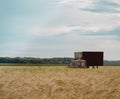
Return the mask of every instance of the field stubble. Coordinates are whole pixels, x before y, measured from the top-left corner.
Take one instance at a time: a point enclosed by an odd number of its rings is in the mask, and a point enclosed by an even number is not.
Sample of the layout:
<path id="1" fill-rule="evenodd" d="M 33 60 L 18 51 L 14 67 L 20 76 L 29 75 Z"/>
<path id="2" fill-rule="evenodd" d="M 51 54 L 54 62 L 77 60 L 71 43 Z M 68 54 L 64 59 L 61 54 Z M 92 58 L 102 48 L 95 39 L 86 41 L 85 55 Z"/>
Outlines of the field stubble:
<path id="1" fill-rule="evenodd" d="M 0 66 L 0 99 L 120 99 L 120 67 L 116 67 L 112 66 L 111 67 L 107 66 L 101 67 L 98 69 L 91 69 L 93 68 L 87 69 L 74 68 L 69 68 L 62 66 L 40 67 L 23 67 L 25 66 L 19 67 L 14 67 L 10 66 L 4 67 Z"/>

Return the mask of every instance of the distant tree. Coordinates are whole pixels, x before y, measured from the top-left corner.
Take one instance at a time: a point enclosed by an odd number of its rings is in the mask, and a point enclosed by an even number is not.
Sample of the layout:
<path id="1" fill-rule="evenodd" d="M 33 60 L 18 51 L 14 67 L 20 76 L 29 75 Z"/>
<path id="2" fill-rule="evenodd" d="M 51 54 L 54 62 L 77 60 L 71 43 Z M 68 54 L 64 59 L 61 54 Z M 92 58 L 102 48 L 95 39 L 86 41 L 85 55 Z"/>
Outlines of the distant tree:
<path id="1" fill-rule="evenodd" d="M 0 57 L 0 63 L 18 63 L 31 64 L 68 64 L 70 62 L 72 62 L 70 61 L 74 58 L 39 58 L 25 57 L 21 58 L 23 57 L 17 57 L 13 58 L 9 57 Z"/>

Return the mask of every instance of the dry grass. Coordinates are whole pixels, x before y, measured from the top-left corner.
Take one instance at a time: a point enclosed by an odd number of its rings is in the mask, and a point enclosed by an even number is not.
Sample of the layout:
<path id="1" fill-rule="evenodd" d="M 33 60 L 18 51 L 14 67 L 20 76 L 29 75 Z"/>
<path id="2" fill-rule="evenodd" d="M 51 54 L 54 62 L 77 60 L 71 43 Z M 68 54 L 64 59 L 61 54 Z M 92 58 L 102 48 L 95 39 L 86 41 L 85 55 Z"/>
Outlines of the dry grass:
<path id="1" fill-rule="evenodd" d="M 0 99 L 120 99 L 120 67 L 112 67 L 114 66 L 108 67 L 101 67 L 98 69 L 99 70 L 90 68 L 91 69 L 82 69 L 76 68 L 76 69 L 57 66 L 51 67 L 10 67 L 6 66 L 8 67 L 0 67 Z"/>

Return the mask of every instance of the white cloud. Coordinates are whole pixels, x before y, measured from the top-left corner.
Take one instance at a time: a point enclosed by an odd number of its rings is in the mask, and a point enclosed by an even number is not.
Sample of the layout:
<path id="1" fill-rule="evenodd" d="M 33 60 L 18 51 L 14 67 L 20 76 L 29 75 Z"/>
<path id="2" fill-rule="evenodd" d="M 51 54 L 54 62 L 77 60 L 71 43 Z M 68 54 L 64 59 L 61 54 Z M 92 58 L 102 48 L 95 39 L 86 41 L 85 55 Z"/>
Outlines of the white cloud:
<path id="1" fill-rule="evenodd" d="M 56 35 L 66 33 L 74 33 L 72 32 L 76 30 L 79 31 L 86 33 L 84 32 L 97 32 L 110 31 L 115 29 L 116 28 L 120 27 L 120 14 L 118 13 L 99 13 L 89 12 L 79 9 L 82 8 L 88 8 L 93 7 L 98 0 L 54 0 L 59 2 L 56 3 L 56 9 L 51 11 L 48 9 L 47 8 L 47 12 L 44 12 L 44 15 L 39 15 L 35 17 L 23 17 L 23 20 L 20 16 L 20 20 L 19 17 L 16 22 L 18 27 L 18 28 L 14 28 L 14 30 L 19 31 L 22 33 L 26 33 L 34 35 L 47 36 L 52 35 Z M 61 5 L 60 4 L 64 6 L 57 6 L 57 5 Z M 116 0 L 114 1 L 118 2 L 120 1 Z M 14 17 L 13 24 L 15 19 Z M 25 24 L 22 23 L 26 22 L 25 23 Z M 54 6 L 53 8 L 55 8 Z M 48 13 L 49 12 L 51 13 Z M 20 24 L 21 23 L 23 24 Z"/>
<path id="2" fill-rule="evenodd" d="M 71 6 L 73 9 L 73 7 L 82 8 L 86 8 L 94 6 L 94 3 L 97 1 L 93 0 L 59 0 L 59 2 L 58 3 L 64 6 Z"/>
<path id="3" fill-rule="evenodd" d="M 69 32 L 74 28 L 72 27 L 58 26 L 53 26 L 55 27 L 48 26 L 50 27 L 41 27 L 43 28 L 39 27 L 34 27 L 29 31 L 35 35 L 45 36 L 56 35 L 63 33 Z"/>
<path id="4" fill-rule="evenodd" d="M 74 30 L 80 31 L 85 33 L 85 32 L 89 33 L 88 32 L 92 33 L 91 32 L 95 33 L 94 32 L 98 33 L 96 32 L 110 31 L 115 29 L 119 27 L 120 27 L 120 13 L 106 13 L 108 12 L 102 13 L 89 12 L 79 9 L 80 7 L 83 8 L 89 8 L 94 6 L 96 4 L 94 3 L 100 0 L 97 0 L 64 0 L 60 0 L 56 3 L 63 5 L 64 6 L 61 6 L 57 7 L 56 12 L 52 15 L 54 16 L 53 19 L 48 20 L 49 19 L 49 15 L 45 18 L 47 18 L 48 22 L 47 21 L 43 22 L 44 26 L 40 26 L 39 24 L 36 26 L 32 26 L 28 29 L 29 33 L 45 36 L 62 34 L 65 33 L 73 33 Z M 60 12 L 57 12 L 57 8 L 58 10 Z M 40 18 L 36 19 L 39 20 L 39 19 Z M 117 3 L 117 0 L 116 1 Z"/>
<path id="5" fill-rule="evenodd" d="M 107 1 L 112 2 L 120 5 L 120 0 L 109 0 Z"/>
<path id="6" fill-rule="evenodd" d="M 99 32 L 110 31 L 115 29 L 119 27 L 120 27 L 120 15 L 116 14 L 107 14 L 105 12 L 103 16 L 103 14 L 87 13 L 82 13 L 82 15 L 78 14 L 78 16 L 71 15 L 70 17 L 70 13 L 65 12 L 67 13 L 67 15 L 63 15 L 60 20 L 64 21 L 64 22 L 59 24 L 59 20 L 57 24 L 56 23 L 50 26 L 51 25 L 45 26 L 32 26 L 28 28 L 28 33 L 32 33 L 34 35 L 46 36 L 53 35 L 57 35 L 65 33 L 73 33 L 73 31 L 81 31 L 81 33 L 85 32 L 89 33 L 94 32 L 92 33 L 97 32 L 95 33 Z M 68 23 L 68 25 L 65 25 L 65 23 Z M 63 17 L 66 17 L 64 20 Z"/>

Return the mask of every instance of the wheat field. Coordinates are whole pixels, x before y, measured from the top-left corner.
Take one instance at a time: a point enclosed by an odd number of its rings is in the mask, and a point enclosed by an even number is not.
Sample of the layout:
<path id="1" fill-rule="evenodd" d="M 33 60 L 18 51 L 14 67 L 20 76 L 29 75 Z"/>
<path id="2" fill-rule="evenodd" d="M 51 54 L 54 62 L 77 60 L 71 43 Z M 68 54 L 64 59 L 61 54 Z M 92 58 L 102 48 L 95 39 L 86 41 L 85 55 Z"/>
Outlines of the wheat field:
<path id="1" fill-rule="evenodd" d="M 88 68 L 90 69 L 71 68 L 68 68 L 64 66 L 52 66 L 36 67 L 28 66 L 30 67 L 20 66 L 16 66 L 18 67 L 12 66 L 1 66 L 0 69 L 0 99 L 120 99 L 120 67 L 118 66 L 104 66 L 97 69 Z"/>

